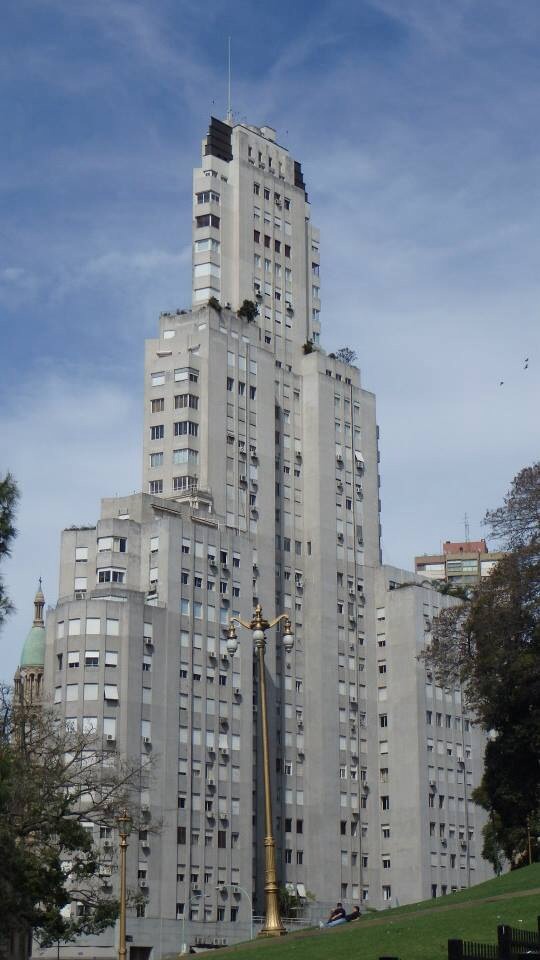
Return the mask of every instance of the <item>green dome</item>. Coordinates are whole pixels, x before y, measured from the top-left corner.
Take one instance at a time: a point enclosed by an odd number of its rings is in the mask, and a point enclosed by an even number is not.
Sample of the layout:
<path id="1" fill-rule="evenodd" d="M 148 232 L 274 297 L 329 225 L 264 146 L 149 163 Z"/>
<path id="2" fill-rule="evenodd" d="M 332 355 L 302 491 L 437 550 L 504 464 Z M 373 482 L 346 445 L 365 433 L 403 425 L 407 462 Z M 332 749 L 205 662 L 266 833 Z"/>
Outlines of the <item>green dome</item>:
<path id="1" fill-rule="evenodd" d="M 45 645 L 45 640 L 46 634 L 45 627 L 40 625 L 33 625 L 26 638 L 21 655 L 20 667 L 35 667 L 44 665 Z"/>
<path id="2" fill-rule="evenodd" d="M 41 589 L 41 577 L 39 583 L 39 587 L 34 598 L 34 617 L 32 626 L 26 638 L 21 655 L 20 667 L 43 667 L 44 663 L 46 634 L 43 616 L 43 610 L 45 602 L 45 598 Z"/>

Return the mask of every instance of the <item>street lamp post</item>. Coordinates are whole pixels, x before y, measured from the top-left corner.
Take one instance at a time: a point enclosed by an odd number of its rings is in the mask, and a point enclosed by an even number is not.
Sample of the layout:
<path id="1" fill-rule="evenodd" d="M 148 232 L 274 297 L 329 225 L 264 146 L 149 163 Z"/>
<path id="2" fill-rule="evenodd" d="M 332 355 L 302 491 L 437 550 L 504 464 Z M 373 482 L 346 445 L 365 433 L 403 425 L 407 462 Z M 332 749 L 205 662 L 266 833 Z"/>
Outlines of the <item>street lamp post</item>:
<path id="1" fill-rule="evenodd" d="M 191 907 L 197 906 L 199 899 L 195 897 L 190 895 L 188 898 L 187 904 L 184 904 L 184 909 L 182 915 L 182 934 L 181 955 L 184 955 L 188 953 L 188 947 L 185 938 L 185 929 L 186 907 L 187 906 L 189 911 L 191 911 Z"/>
<path id="2" fill-rule="evenodd" d="M 250 913 L 250 940 L 254 939 L 253 938 L 253 907 L 251 898 L 246 889 L 239 884 L 230 884 L 220 883 L 216 889 L 219 891 L 229 889 L 238 890 L 242 892 L 246 897 L 249 905 Z"/>
<path id="3" fill-rule="evenodd" d="M 126 809 L 116 818 L 120 840 L 120 901 L 119 934 L 118 960 L 126 960 L 126 861 L 127 839 L 131 831 L 132 821 Z"/>
<path id="4" fill-rule="evenodd" d="M 282 614 L 270 621 L 264 619 L 261 606 L 257 606 L 250 622 L 245 622 L 236 617 L 231 618 L 228 631 L 227 650 L 232 657 L 238 648 L 237 636 L 234 624 L 238 623 L 245 628 L 251 630 L 258 664 L 263 754 L 263 775 L 265 802 L 265 835 L 264 839 L 265 857 L 265 922 L 259 936 L 268 937 L 282 936 L 287 933 L 281 918 L 279 905 L 275 851 L 275 841 L 273 836 L 268 723 L 266 694 L 265 659 L 266 640 L 264 632 L 284 619 L 283 643 L 287 652 L 291 651 L 294 644 L 291 622 L 287 614 Z"/>

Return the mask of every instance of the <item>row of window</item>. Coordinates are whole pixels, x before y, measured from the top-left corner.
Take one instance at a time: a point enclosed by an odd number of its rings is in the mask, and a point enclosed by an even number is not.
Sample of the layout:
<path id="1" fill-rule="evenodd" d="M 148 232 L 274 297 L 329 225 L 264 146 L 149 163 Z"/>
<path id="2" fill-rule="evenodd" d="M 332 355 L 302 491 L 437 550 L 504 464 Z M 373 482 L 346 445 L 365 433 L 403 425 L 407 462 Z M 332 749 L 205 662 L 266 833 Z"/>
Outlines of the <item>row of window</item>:
<path id="1" fill-rule="evenodd" d="M 474 841 L 474 827 L 467 827 L 463 824 L 457 824 L 457 839 L 464 842 L 467 838 L 470 843 Z M 456 824 L 448 824 L 448 839 L 456 839 Z M 438 823 L 439 831 L 439 837 L 442 839 L 446 837 L 446 823 L 442 822 Z M 429 824 L 429 833 L 430 837 L 434 837 L 436 833 L 437 822 L 431 821 Z"/>
<path id="2" fill-rule="evenodd" d="M 82 634 L 91 635 L 97 635 L 103 632 L 109 636 L 119 636 L 119 619 L 107 618 L 103 621 L 99 618 L 95 617 L 87 617 L 85 621 L 80 618 L 72 618 L 67 621 L 58 621 L 56 631 L 56 635 L 57 639 L 61 639 L 65 636 L 78 636 Z"/>
<path id="3" fill-rule="evenodd" d="M 227 580 L 219 580 L 219 591 L 222 596 L 231 592 L 233 597 L 240 597 L 240 583 L 233 580 L 232 587 Z M 203 589 L 205 582 L 203 575 L 196 573 L 193 578 L 193 586 L 197 589 Z M 181 570 L 181 583 L 185 585 L 189 585 L 191 580 L 190 573 L 185 570 Z M 216 585 L 216 581 L 212 579 L 206 579 L 206 589 L 211 592 L 215 591 Z"/>
<path id="4" fill-rule="evenodd" d="M 471 815 L 474 811 L 474 805 L 471 801 L 467 800 L 463 797 L 457 797 L 457 807 L 455 795 L 449 795 L 446 802 L 446 795 L 430 790 L 428 797 L 428 806 L 431 808 L 447 809 L 450 811 L 465 811 L 466 808 Z"/>
<path id="5" fill-rule="evenodd" d="M 190 393 L 182 393 L 174 396 L 174 409 L 190 408 L 197 410 L 199 406 L 199 398 L 197 395 Z M 151 399 L 151 413 L 157 413 L 165 411 L 165 398 L 163 397 Z"/>
<path id="6" fill-rule="evenodd" d="M 98 716 L 83 716 L 81 721 L 76 717 L 65 717 L 65 728 L 67 733 L 76 733 L 80 727 L 82 733 L 87 735 L 97 734 L 98 730 Z M 116 717 L 103 717 L 101 722 L 102 726 L 102 732 L 105 739 L 116 740 Z M 101 828 L 100 831 L 100 837 L 112 835 L 110 828 Z M 109 833 L 102 834 L 101 830 L 109 830 Z"/>
<path id="7" fill-rule="evenodd" d="M 442 712 L 435 712 L 435 725 L 440 728 L 444 726 L 447 729 L 451 729 L 454 722 L 455 729 L 461 730 L 461 717 L 452 718 L 452 715 L 448 714 L 442 714 Z M 433 710 L 426 710 L 426 723 L 429 727 L 433 725 Z M 470 729 L 470 725 L 470 721 L 466 721 L 469 725 L 466 729 Z M 460 700 L 461 703 L 461 694 L 459 694 Z M 444 718 L 444 724 L 443 721 L 443 716 Z"/>
<path id="8" fill-rule="evenodd" d="M 292 285 L 292 269 L 288 267 L 285 267 L 284 272 L 285 281 L 286 285 Z M 277 280 L 281 279 L 283 272 L 282 265 L 275 261 L 274 266 L 274 273 Z M 263 260 L 259 254 L 255 253 L 254 256 L 254 265 L 256 269 L 262 269 L 263 265 Z M 272 261 L 268 258 L 264 258 L 264 270 L 265 274 L 272 273 Z"/>
<path id="9" fill-rule="evenodd" d="M 87 701 L 94 701 L 99 699 L 99 683 L 82 683 L 83 691 L 83 699 Z M 76 683 L 68 683 L 65 687 L 65 702 L 77 701 L 79 698 L 79 689 L 82 684 Z M 103 691 L 103 697 L 105 701 L 118 702 L 118 686 L 114 684 L 104 684 Z M 54 702 L 58 703 L 62 702 L 62 686 L 55 686 Z"/>
<path id="10" fill-rule="evenodd" d="M 290 211 L 292 205 L 290 198 L 283 196 L 283 208 Z M 280 193 L 274 193 L 274 203 L 280 208 L 282 204 L 282 199 Z M 270 189 L 263 187 L 263 195 L 265 200 L 270 200 Z M 260 196 L 260 184 L 254 181 L 254 195 Z M 259 162 L 262 162 L 262 153 L 259 152 Z M 271 158 L 269 156 L 269 166 L 272 166 Z M 251 157 L 251 152 L 249 152 L 249 156 Z M 251 151 L 251 147 L 247 151 Z"/>
<path id="11" fill-rule="evenodd" d="M 263 234 L 263 244 L 266 249 L 272 249 L 272 239 L 269 235 Z M 282 241 L 274 238 L 273 248 L 275 253 L 281 253 Z M 283 250 L 285 258 L 290 259 L 291 255 L 291 244 L 283 244 Z M 261 232 L 255 229 L 253 233 L 254 243 L 261 244 Z"/>
<path id="12" fill-rule="evenodd" d="M 238 381 L 237 387 L 237 391 L 239 396 L 246 396 L 246 383 L 242 381 Z M 226 383 L 226 387 L 228 392 L 233 392 L 235 382 L 233 377 L 227 377 Z M 249 400 L 255 400 L 256 396 L 256 387 L 251 385 L 249 387 Z"/>
<path id="13" fill-rule="evenodd" d="M 120 583 L 122 584 L 126 582 L 126 570 L 117 568 L 102 568 L 97 571 L 97 583 Z M 88 577 L 84 576 L 79 576 L 74 578 L 74 591 L 79 592 L 87 590 Z"/>
<path id="14" fill-rule="evenodd" d="M 127 552 L 127 538 L 115 536 L 108 536 L 104 537 L 99 537 L 97 541 L 97 549 L 98 553 L 107 551 L 124 553 Z M 75 562 L 88 562 L 88 547 L 83 547 L 79 546 L 75 548 Z"/>
<path id="15" fill-rule="evenodd" d="M 98 667 L 100 662 L 101 652 L 98 650 L 90 650 L 86 649 L 85 651 L 68 651 L 65 658 L 68 669 L 79 668 L 81 663 L 81 653 L 85 667 Z M 117 667 L 118 663 L 118 653 L 115 651 L 105 651 L 104 658 L 105 667 Z M 61 671 L 64 663 L 64 653 L 57 653 L 57 669 Z"/>
<path id="16" fill-rule="evenodd" d="M 272 218 L 273 222 L 274 228 L 279 230 L 284 229 L 285 235 L 292 236 L 292 225 L 288 220 L 283 221 L 281 216 L 274 215 L 274 218 L 266 209 L 263 214 L 264 223 L 270 225 L 272 224 Z M 254 220 L 257 224 L 261 219 L 261 208 L 255 205 L 253 209 L 253 214 Z"/>
<path id="17" fill-rule="evenodd" d="M 184 367 L 180 368 L 174 369 L 174 382 L 182 382 L 186 381 L 194 383 L 197 383 L 199 378 L 199 371 L 192 367 Z M 159 371 L 150 373 L 151 386 L 160 386 L 165 384 L 167 377 L 166 371 Z"/>
<path id="18" fill-rule="evenodd" d="M 187 598 L 180 599 L 180 613 L 185 616 L 191 616 L 195 619 L 205 619 L 210 623 L 216 623 L 216 607 L 212 605 L 204 606 L 201 602 L 193 601 Z M 228 625 L 230 616 L 235 616 L 239 615 L 239 611 L 230 611 L 228 607 L 221 607 L 219 611 L 219 624 Z"/>
<path id="19" fill-rule="evenodd" d="M 176 421 L 173 425 L 173 432 L 175 437 L 178 436 L 187 435 L 197 437 L 199 426 L 196 422 L 188 420 Z M 163 439 L 165 435 L 165 424 L 158 424 L 150 427 L 150 439 L 153 440 Z"/>

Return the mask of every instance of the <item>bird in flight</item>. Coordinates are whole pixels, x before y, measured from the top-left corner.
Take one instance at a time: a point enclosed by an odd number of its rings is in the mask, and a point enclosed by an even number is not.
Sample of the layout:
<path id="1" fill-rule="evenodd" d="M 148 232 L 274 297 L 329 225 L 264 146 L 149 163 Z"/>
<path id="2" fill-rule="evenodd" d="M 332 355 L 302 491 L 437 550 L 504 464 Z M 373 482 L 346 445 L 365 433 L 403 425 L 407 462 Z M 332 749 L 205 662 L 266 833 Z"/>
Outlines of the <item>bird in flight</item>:
<path id="1" fill-rule="evenodd" d="M 524 368 L 525 370 L 528 369 L 529 360 L 528 356 L 524 361 Z"/>

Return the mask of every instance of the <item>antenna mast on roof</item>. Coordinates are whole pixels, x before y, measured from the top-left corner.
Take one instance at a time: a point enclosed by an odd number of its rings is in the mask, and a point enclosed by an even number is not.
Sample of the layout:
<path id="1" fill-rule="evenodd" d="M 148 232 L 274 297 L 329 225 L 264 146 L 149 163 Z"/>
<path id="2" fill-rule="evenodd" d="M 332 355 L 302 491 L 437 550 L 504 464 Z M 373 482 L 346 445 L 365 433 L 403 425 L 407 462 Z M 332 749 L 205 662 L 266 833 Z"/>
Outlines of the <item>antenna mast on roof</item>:
<path id="1" fill-rule="evenodd" d="M 470 528 L 469 521 L 467 513 L 466 512 L 464 516 L 465 538 L 465 542 L 468 543 L 470 542 Z"/>
<path id="2" fill-rule="evenodd" d="M 232 122 L 231 98 L 231 38 L 229 35 L 228 40 L 228 88 L 227 111 L 227 121 Z"/>

